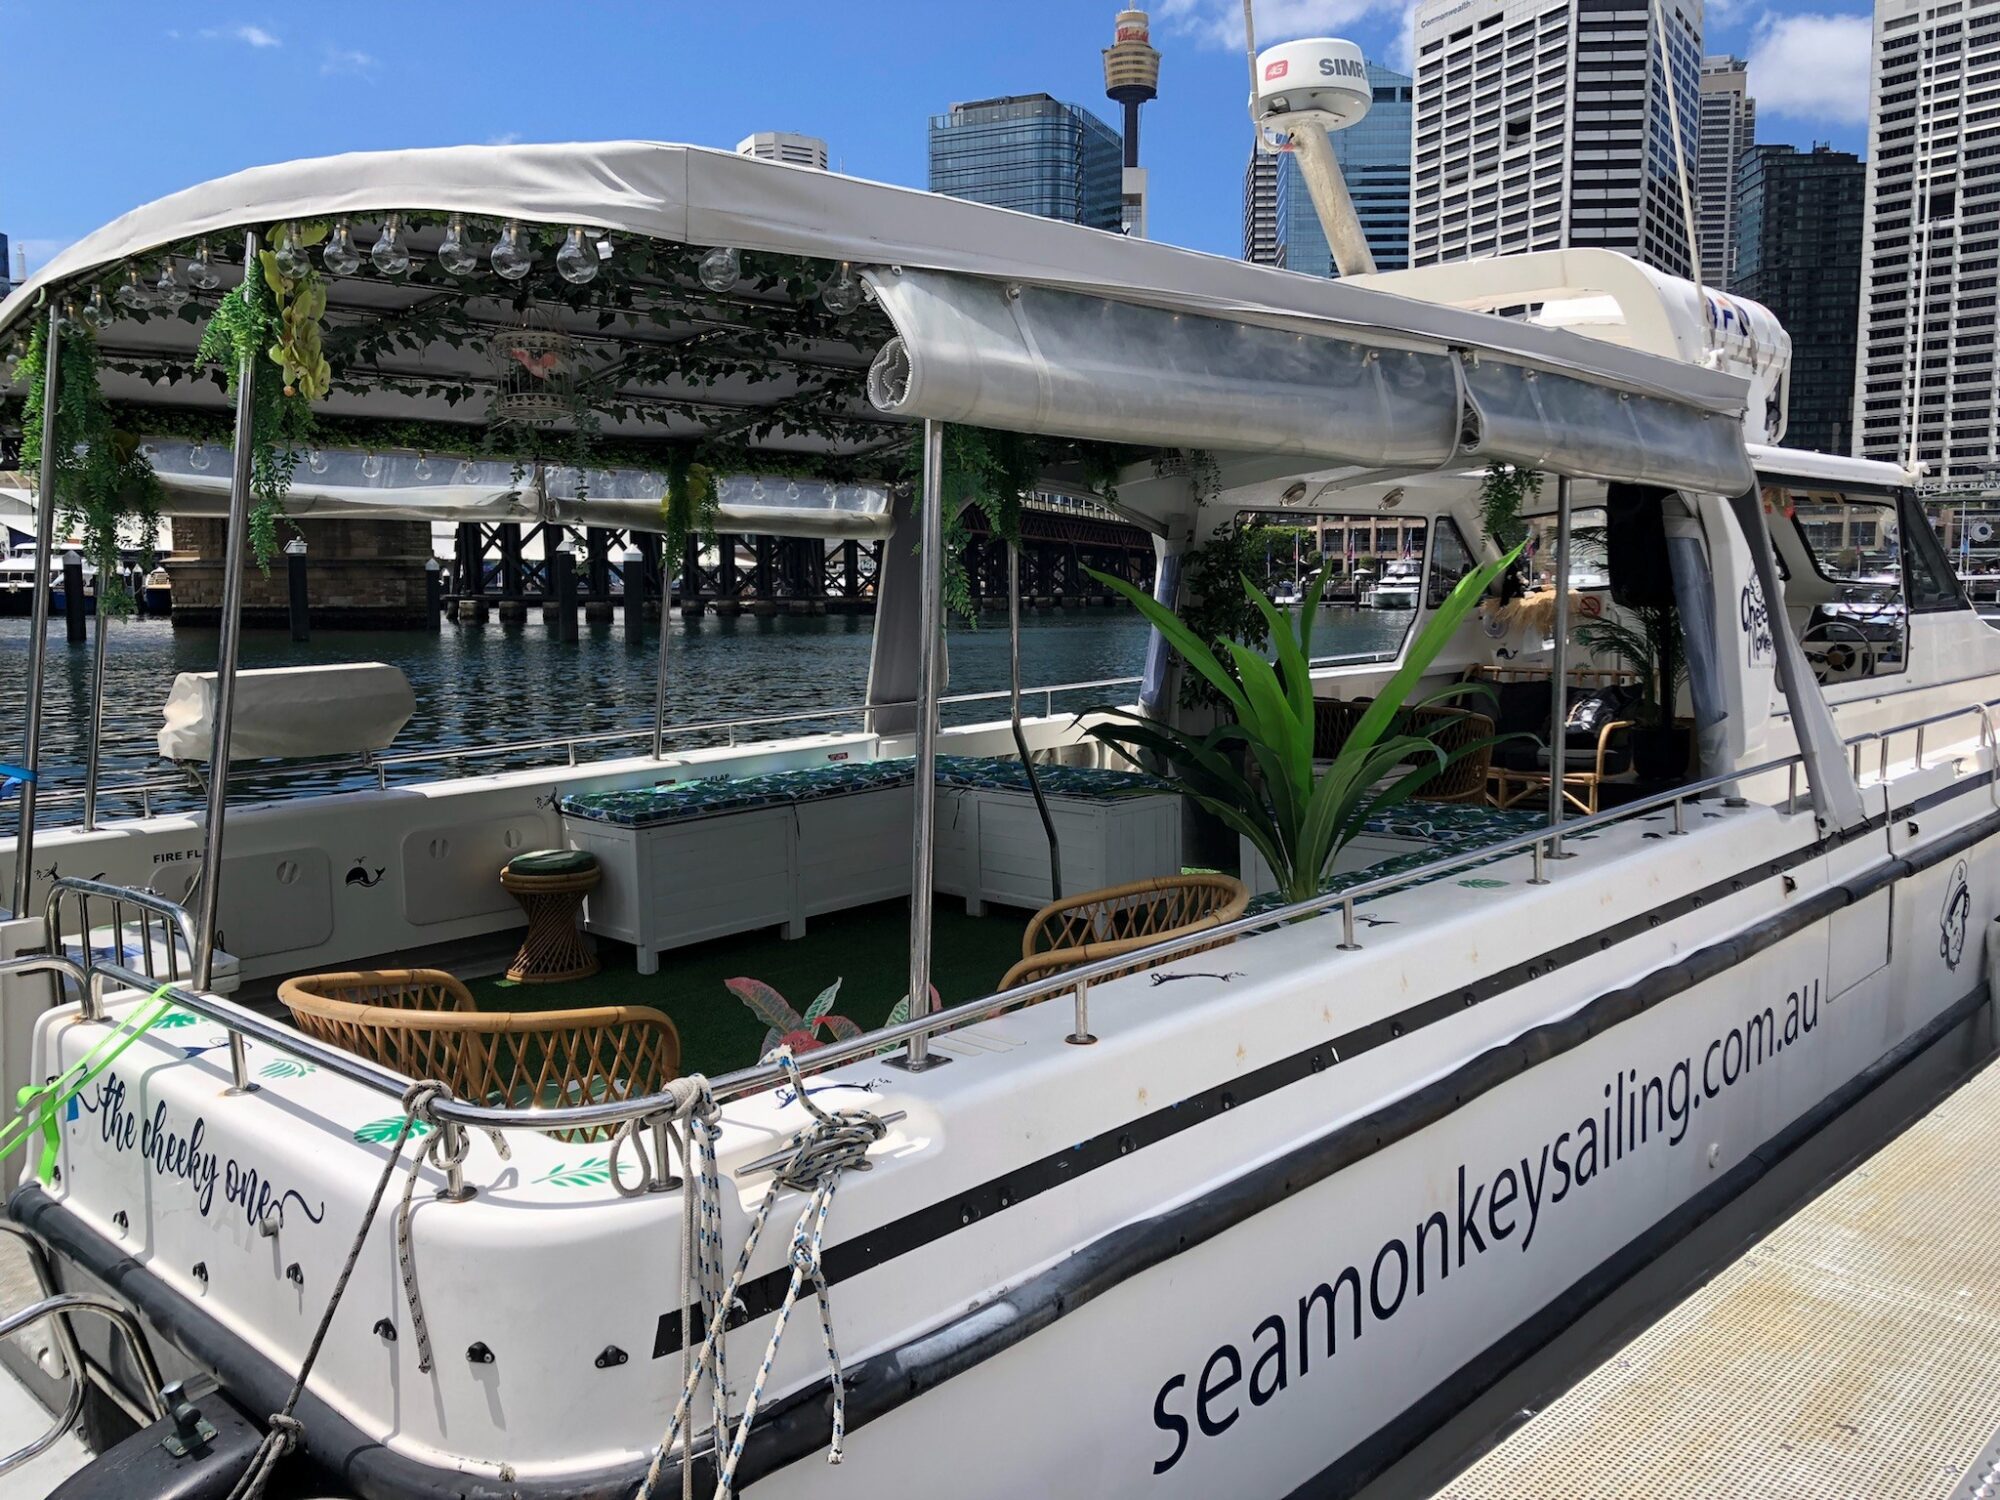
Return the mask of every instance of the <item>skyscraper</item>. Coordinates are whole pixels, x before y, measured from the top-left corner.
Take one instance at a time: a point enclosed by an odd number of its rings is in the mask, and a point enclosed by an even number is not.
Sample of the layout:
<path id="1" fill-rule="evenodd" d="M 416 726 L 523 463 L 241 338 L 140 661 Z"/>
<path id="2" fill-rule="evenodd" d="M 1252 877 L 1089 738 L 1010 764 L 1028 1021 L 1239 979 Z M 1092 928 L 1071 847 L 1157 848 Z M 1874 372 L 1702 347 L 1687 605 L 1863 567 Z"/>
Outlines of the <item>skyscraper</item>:
<path id="1" fill-rule="evenodd" d="M 1406 269 L 1410 264 L 1412 78 L 1371 62 L 1366 69 L 1374 100 L 1362 121 L 1330 136 L 1372 256 L 1379 271 Z M 1295 156 L 1285 153 L 1279 156 L 1275 187 L 1275 219 L 1278 265 L 1322 276 L 1335 275 L 1332 253 Z"/>
<path id="2" fill-rule="evenodd" d="M 12 288 L 12 273 L 13 265 L 10 255 L 8 238 L 4 233 L 0 233 L 0 297 L 4 297 Z"/>
<path id="3" fill-rule="evenodd" d="M 1112 231 L 1120 230 L 1122 213 L 1122 149 L 1119 134 L 1086 110 L 1039 93 L 953 104 L 947 114 L 932 116 L 929 125 L 929 187 L 933 191 Z"/>
<path id="4" fill-rule="evenodd" d="M 1754 145 L 1740 157 L 1735 190 L 1736 232 L 1731 290 L 1768 307 L 1785 326 L 1793 342 L 1785 445 L 1833 453 L 1849 452 L 1860 292 L 1866 167 L 1857 156 L 1820 146 L 1803 153 L 1790 145 Z"/>
<path id="5" fill-rule="evenodd" d="M 1699 153 L 1697 176 L 1697 227 L 1701 277 L 1707 284 L 1725 288 L 1734 286 L 1737 163 L 1754 142 L 1755 102 L 1747 94 L 1746 62 L 1733 57 L 1709 57 L 1702 59 L 1700 80 Z"/>
<path id="6" fill-rule="evenodd" d="M 1694 173 L 1698 151 L 1698 64 L 1701 53 L 1702 0 L 1665 0 L 1657 7 L 1634 0 L 1421 0 L 1416 11 L 1416 111 L 1412 191 L 1412 264 L 1421 265 L 1494 254 L 1570 246 L 1600 246 L 1624 251 L 1673 274 L 1688 274 L 1688 239 L 1676 171 L 1674 119 L 1688 172 Z"/>
<path id="7" fill-rule="evenodd" d="M 768 160 L 826 169 L 829 164 L 828 142 L 816 137 L 788 132 L 757 132 L 740 140 L 735 149 L 737 154 Z"/>
<path id="8" fill-rule="evenodd" d="M 1280 265 L 1277 216 L 1279 157 L 1253 147 L 1243 178 L 1243 259 L 1254 264 Z"/>
<path id="9" fill-rule="evenodd" d="M 2000 77 L 2000 0 L 1878 0 L 1875 6 L 1859 357 L 1854 402 L 1855 452 L 1866 457 L 1927 462 L 1934 477 L 1970 476 L 2000 453 L 2000 387 L 1995 378 L 1996 280 L 2000 277 Z"/>

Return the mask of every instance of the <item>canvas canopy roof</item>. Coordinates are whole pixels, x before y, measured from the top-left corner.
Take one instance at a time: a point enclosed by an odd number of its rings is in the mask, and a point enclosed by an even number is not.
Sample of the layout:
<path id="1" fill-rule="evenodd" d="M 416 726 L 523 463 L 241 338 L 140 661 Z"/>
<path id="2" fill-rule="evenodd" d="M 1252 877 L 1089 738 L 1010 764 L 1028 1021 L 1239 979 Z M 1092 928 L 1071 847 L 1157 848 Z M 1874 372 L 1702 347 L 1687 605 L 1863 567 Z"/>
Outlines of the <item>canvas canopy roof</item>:
<path id="1" fill-rule="evenodd" d="M 207 239 L 217 263 L 241 259 L 241 230 L 351 217 L 363 253 L 385 214 L 403 214 L 415 269 L 394 279 L 371 270 L 327 278 L 326 346 L 335 388 L 316 408 L 329 445 L 452 452 L 452 431 L 474 443 L 507 369 L 493 346 L 525 319 L 553 327 L 583 352 L 596 442 L 643 467 L 646 445 L 698 444 L 726 466 L 850 479 L 904 474 L 910 419 L 929 417 L 1088 441 L 1296 457 L 1299 467 L 1418 470 L 1507 459 L 1554 471 L 1730 492 L 1750 483 L 1740 428 L 1746 386 L 1738 378 L 1576 335 L 881 184 L 686 146 L 627 143 L 453 148 L 349 155 L 252 169 L 172 195 L 129 213 L 65 251 L 0 305 L 0 343 L 21 332 L 44 291 L 80 298 Z M 117 311 L 98 336 L 102 387 L 134 428 L 192 437 L 203 415 L 226 434 L 227 405 L 216 373 L 193 362 L 200 326 L 220 291 L 199 295 L 176 315 Z M 546 227 L 533 277 L 515 287 L 486 272 L 485 251 L 503 221 Z M 610 234 L 611 255 L 590 287 L 567 287 L 550 270 L 555 243 L 571 224 Z M 434 264 L 446 215 L 472 216 L 480 270 L 460 284 Z M 846 263 L 864 275 L 877 295 L 844 316 L 827 311 L 815 292 Z M 742 283 L 715 293 L 694 274 L 702 252 L 720 245 L 743 253 Z"/>

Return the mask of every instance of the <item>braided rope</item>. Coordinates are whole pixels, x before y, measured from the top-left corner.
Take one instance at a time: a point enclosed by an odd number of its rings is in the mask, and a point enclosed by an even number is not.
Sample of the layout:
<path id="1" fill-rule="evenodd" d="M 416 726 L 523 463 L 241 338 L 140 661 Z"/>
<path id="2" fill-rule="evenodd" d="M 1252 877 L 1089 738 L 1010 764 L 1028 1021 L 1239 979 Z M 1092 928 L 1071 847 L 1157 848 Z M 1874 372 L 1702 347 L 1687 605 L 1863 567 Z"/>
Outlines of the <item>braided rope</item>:
<path id="1" fill-rule="evenodd" d="M 279 1461 L 298 1446 L 304 1434 L 295 1412 L 393 1176 L 400 1163 L 403 1150 L 420 1120 L 436 1124 L 431 1108 L 438 1098 L 451 1096 L 443 1083 L 428 1079 L 413 1085 L 402 1095 L 404 1118 L 363 1214 L 358 1229 L 291 1388 L 279 1412 L 270 1417 L 267 1431 L 243 1476 L 231 1491 L 228 1500 L 255 1500 L 263 1494 Z M 413 1259 L 407 1262 L 405 1285 L 416 1327 L 423 1329 L 421 1304 L 416 1300 Z M 420 1150 L 410 1161 L 410 1185 L 414 1183 L 427 1152 Z M 462 1137 L 456 1150 L 461 1161 L 464 1150 Z M 407 1210 L 411 1189 L 406 1185 L 404 1204 Z M 399 1224 L 399 1255 L 403 1249 Z M 439 1131 L 439 1137 L 457 1132 Z"/>
<path id="2" fill-rule="evenodd" d="M 700 1167 L 685 1174 L 691 1184 L 699 1176 L 700 1190 L 692 1194 L 702 1222 L 695 1240 L 707 1329 L 698 1355 L 687 1353 L 694 1292 L 684 1259 L 683 1392 L 634 1500 L 650 1500 L 667 1457 L 680 1439 L 683 1500 L 692 1499 L 690 1410 L 702 1379 L 713 1373 L 714 1427 L 719 1472 L 713 1500 L 728 1500 L 734 1489 L 734 1478 L 794 1306 L 802 1290 L 811 1283 L 820 1311 L 832 1396 L 831 1464 L 842 1462 L 845 1431 L 844 1385 L 822 1260 L 825 1225 L 841 1171 L 870 1169 L 866 1151 L 886 1134 L 886 1124 L 866 1110 L 825 1111 L 808 1094 L 791 1048 L 781 1046 L 762 1061 L 781 1064 L 813 1122 L 790 1136 L 791 1159 L 778 1169 L 751 1223 L 728 1285 L 711 1299 L 710 1288 L 719 1280 L 722 1255 L 719 1174 L 716 1170 L 714 1108 L 687 1115 L 700 1155 Z M 724 1455 L 720 1442 L 727 1427 L 723 1354 L 728 1311 L 742 1306 L 739 1293 L 755 1251 L 781 1192 L 788 1188 L 809 1194 L 787 1250 L 792 1275 L 744 1410 Z"/>

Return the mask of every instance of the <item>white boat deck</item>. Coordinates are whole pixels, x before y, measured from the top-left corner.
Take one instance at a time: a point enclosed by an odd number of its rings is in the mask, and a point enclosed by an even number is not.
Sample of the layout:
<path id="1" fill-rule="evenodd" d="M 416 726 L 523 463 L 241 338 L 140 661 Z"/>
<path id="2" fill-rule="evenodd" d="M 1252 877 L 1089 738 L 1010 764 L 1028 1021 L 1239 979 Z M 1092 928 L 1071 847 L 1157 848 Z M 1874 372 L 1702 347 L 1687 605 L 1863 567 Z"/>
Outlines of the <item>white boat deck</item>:
<path id="1" fill-rule="evenodd" d="M 1928 1497 L 2000 1495 L 1993 1441 L 2000 1426 L 2000 1238 L 1991 1229 L 2000 1196 L 2000 1063 L 1994 1063 L 1886 1147 L 1812 1201 L 1437 1493 L 1444 1500 L 1573 1500 L 1694 1494 L 1716 1500 L 1794 1500 L 1798 1496 Z"/>

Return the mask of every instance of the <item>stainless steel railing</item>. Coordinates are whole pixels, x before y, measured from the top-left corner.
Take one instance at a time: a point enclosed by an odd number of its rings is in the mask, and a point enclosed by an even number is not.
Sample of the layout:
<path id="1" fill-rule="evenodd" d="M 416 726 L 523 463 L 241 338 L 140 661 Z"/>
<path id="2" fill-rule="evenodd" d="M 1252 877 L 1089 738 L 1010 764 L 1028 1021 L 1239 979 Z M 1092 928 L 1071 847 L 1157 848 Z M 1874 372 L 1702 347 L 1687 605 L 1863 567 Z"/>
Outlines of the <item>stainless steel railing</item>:
<path id="1" fill-rule="evenodd" d="M 1553 842 L 1666 810 L 1673 816 L 1672 835 L 1685 835 L 1687 803 L 1768 776 L 1787 774 L 1787 797 L 1777 808 L 1788 816 L 1797 809 L 1797 773 L 1804 759 L 1797 753 L 1662 792 L 1604 812 L 1542 828 L 1450 856 L 1415 871 L 1385 876 L 1087 965 L 815 1050 L 800 1061 L 805 1071 L 816 1073 L 985 1020 L 1005 1011 L 1071 994 L 1076 1014 L 1069 1041 L 1083 1046 L 1095 1040 L 1087 1029 L 1090 986 L 1129 969 L 1137 957 L 1159 964 L 1232 938 L 1267 931 L 1335 910 L 1341 912 L 1340 952 L 1358 951 L 1356 908 L 1374 896 L 1514 854 L 1530 855 L 1531 883 L 1546 884 L 1545 865 Z M 220 997 L 169 982 L 172 1002 L 228 1028 L 239 1089 L 243 1086 L 240 1037 L 250 1037 L 390 1097 L 400 1097 L 409 1079 L 321 1042 Z M 456 1128 L 555 1130 L 615 1125 L 672 1107 L 669 1096 L 662 1094 L 549 1109 L 505 1107 L 445 1099 L 433 1107 L 438 1120 Z M 86 971 L 84 1015 L 101 1019 L 105 989 L 150 990 L 161 982 L 118 961 L 91 958 Z M 759 1064 L 723 1075 L 711 1084 L 719 1103 L 756 1094 L 785 1081 L 787 1074 L 779 1066 Z M 1980 715 L 1982 743 L 1987 742 L 1984 719 L 2000 701 L 1996 699 L 1855 737 L 1859 744 L 1968 716 Z M 0 962 L 0 975 L 27 963 L 52 964 L 52 959 Z M 149 897 L 148 908 L 156 911 L 164 898 Z"/>
<path id="2" fill-rule="evenodd" d="M 283 766 L 253 765 L 228 773 L 231 784 L 274 775 L 325 776 L 362 772 L 374 775 L 379 787 L 386 789 L 397 768 L 521 757 L 559 758 L 570 767 L 584 763 L 579 751 L 603 746 L 652 741 L 651 727 L 527 740 L 303 761 Z M 912 700 L 891 700 L 666 726 L 662 732 L 667 739 L 719 734 L 730 748 L 737 746 L 739 732 L 751 728 L 857 719 L 880 710 L 916 707 Z M 141 816 L 151 816 L 154 797 L 193 792 L 199 784 L 185 774 L 103 783 L 95 790 L 98 801 L 111 797 L 139 800 Z M 1043 698 L 1045 715 L 1053 716 L 1056 695 L 1141 685 L 1143 678 L 1130 676 L 1047 685 L 1025 690 L 1027 696 Z M 940 707 L 1005 700 L 1009 695 L 1005 689 L 944 696 Z M 39 798 L 43 807 L 81 802 L 85 792 L 77 789 L 44 789 Z M 1319 665 L 1374 658 L 1330 658 Z"/>

